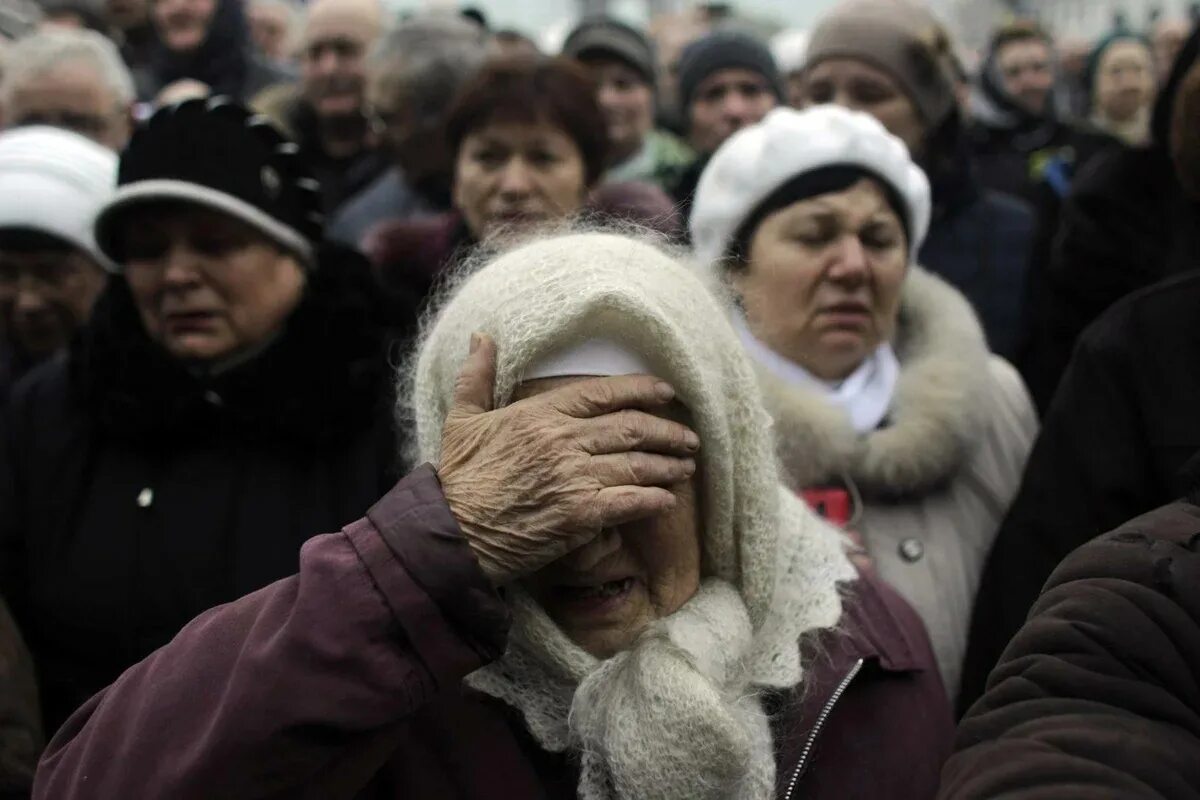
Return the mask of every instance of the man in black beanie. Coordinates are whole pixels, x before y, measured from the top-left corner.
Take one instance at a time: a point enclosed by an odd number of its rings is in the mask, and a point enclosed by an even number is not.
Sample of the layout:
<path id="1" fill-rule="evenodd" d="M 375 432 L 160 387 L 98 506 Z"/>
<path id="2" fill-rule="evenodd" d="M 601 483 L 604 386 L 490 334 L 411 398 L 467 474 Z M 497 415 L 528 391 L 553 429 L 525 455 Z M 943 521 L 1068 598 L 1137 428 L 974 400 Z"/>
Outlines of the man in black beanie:
<path id="1" fill-rule="evenodd" d="M 688 211 L 694 190 L 708 158 L 736 131 L 758 122 L 773 108 L 780 104 L 784 96 L 783 82 L 771 53 L 763 43 L 748 34 L 731 31 L 716 31 L 690 44 L 684 50 L 679 63 L 679 96 L 688 142 L 699 155 L 695 164 L 684 173 L 674 192 L 676 200 Z"/>

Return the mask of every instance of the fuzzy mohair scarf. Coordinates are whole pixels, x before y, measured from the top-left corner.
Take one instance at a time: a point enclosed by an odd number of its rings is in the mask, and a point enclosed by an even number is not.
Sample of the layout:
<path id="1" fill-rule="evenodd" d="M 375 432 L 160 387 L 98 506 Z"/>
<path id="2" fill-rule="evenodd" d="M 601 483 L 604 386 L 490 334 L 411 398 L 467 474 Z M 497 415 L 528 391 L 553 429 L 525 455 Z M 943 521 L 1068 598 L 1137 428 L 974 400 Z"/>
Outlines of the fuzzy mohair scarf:
<path id="1" fill-rule="evenodd" d="M 723 310 L 687 268 L 654 244 L 610 232 L 554 236 L 516 248 L 466 278 L 425 328 L 409 387 L 419 458 L 437 464 L 442 428 L 472 331 L 489 332 L 499 347 L 495 403 L 506 404 L 526 369 L 552 351 L 592 338 L 608 339 L 638 354 L 675 387 L 701 438 L 703 583 L 699 592 L 676 613 L 653 624 L 629 650 L 601 662 L 572 643 L 518 584 L 508 590 L 515 620 L 504 657 L 468 677 L 466 683 L 519 709 L 533 737 L 548 751 L 572 753 L 580 762 L 579 796 L 592 800 L 619 798 L 764 799 L 774 794 L 776 763 L 771 733 L 759 699 L 762 690 L 796 687 L 803 679 L 799 642 L 803 635 L 835 626 L 841 615 L 839 584 L 855 579 L 840 536 L 783 488 L 772 450 L 771 422 L 758 397 L 755 377 Z"/>

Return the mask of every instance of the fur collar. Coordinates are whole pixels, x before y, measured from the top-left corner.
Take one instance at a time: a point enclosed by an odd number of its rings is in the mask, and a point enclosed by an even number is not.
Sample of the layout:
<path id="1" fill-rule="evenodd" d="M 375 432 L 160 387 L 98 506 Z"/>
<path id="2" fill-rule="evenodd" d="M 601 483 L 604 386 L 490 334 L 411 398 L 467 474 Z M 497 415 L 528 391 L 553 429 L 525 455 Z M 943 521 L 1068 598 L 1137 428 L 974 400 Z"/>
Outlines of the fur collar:
<path id="1" fill-rule="evenodd" d="M 958 291 L 926 271 L 915 266 L 905 282 L 895 347 L 902 368 L 889 416 L 879 429 L 863 437 L 854 432 L 844 414 L 810 390 L 789 386 L 762 369 L 757 369 L 764 400 L 775 421 L 778 453 L 795 487 L 806 487 L 833 480 L 851 480 L 866 496 L 894 498 L 924 492 L 947 482 L 958 470 L 985 423 L 989 381 L 989 353 L 980 324 L 970 306 Z"/>

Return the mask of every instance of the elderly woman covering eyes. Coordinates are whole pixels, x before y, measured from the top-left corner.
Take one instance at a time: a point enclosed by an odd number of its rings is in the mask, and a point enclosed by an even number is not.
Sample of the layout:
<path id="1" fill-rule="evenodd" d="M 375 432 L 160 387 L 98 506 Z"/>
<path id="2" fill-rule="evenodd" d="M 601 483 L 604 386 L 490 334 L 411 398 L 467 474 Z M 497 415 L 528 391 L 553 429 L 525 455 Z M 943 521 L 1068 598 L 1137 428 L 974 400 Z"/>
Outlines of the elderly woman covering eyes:
<path id="1" fill-rule="evenodd" d="M 77 713 L 51 744 L 39 774 L 38 797 L 154 796 L 171 798 L 297 796 L 348 798 L 445 797 L 723 798 L 932 797 L 950 734 L 948 703 L 921 622 L 894 592 L 850 566 L 841 536 L 780 485 L 755 377 L 718 305 L 684 266 L 649 244 L 612 234 L 576 234 L 528 244 L 489 263 L 459 288 L 425 334 L 410 385 L 421 466 L 355 523 L 305 544 L 296 576 L 203 615 Z"/>

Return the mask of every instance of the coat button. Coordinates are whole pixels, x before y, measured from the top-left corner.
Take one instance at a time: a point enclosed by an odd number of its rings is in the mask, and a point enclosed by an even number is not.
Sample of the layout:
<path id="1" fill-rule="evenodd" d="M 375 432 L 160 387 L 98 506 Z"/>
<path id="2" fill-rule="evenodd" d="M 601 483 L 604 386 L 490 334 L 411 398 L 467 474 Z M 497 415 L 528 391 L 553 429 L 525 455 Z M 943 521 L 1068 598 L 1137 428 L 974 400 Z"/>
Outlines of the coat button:
<path id="1" fill-rule="evenodd" d="M 154 498 L 154 493 L 152 489 L 148 487 L 141 489 L 136 500 L 138 507 L 145 509 L 152 505 Z"/>
<path id="2" fill-rule="evenodd" d="M 924 546 L 920 540 L 913 538 L 907 538 L 902 541 L 899 546 L 899 554 L 906 562 L 913 563 L 920 561 L 924 554 Z"/>
<path id="3" fill-rule="evenodd" d="M 223 405 L 223 401 L 220 395 L 215 391 L 209 390 L 205 392 L 204 397 L 205 401 L 214 406 L 219 407 Z"/>

